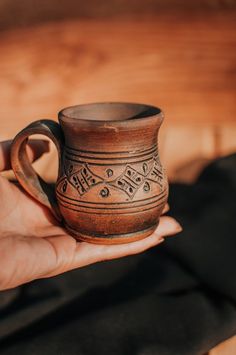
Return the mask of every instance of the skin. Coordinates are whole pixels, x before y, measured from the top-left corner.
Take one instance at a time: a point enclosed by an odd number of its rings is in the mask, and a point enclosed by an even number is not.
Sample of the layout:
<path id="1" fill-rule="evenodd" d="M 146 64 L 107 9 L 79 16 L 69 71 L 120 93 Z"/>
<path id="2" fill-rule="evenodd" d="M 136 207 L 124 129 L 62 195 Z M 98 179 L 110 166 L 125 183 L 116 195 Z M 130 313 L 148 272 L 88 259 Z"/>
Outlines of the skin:
<path id="1" fill-rule="evenodd" d="M 163 242 L 165 237 L 173 235 L 182 230 L 179 224 L 171 217 L 162 216 L 158 227 L 152 235 L 143 240 L 127 244 L 119 245 L 96 245 L 77 241 L 62 228 L 46 208 L 41 205 L 24 192 L 18 184 L 10 182 L 5 178 L 0 175 L 0 195 L 1 199 L 0 220 L 0 258 L 1 262 L 0 275 L 0 290 L 10 289 L 36 279 L 51 277 L 68 271 L 77 268 L 101 261 L 113 259 L 135 254 L 140 253 Z M 30 159 L 32 162 L 50 149 L 47 141 L 33 140 L 28 143 L 27 152 Z M 0 171 L 10 170 L 10 141 L 0 143 Z M 168 206 L 166 206 L 164 212 L 168 211 Z"/>

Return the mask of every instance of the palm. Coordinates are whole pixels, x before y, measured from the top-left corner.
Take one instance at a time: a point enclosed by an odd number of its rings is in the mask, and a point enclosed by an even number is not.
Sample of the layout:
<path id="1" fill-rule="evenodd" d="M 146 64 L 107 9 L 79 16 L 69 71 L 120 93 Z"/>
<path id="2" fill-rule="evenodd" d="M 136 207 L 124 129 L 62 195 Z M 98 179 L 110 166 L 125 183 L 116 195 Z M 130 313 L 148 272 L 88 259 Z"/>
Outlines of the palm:
<path id="1" fill-rule="evenodd" d="M 4 251 L 2 261 L 3 265 L 8 265 L 4 270 L 4 280 L 10 280 L 10 287 L 23 283 L 36 277 L 45 277 L 50 274 L 59 273 L 59 269 L 61 262 L 59 259 L 63 249 L 63 254 L 67 260 L 72 260 L 74 256 L 76 248 L 76 241 L 70 236 L 65 233 L 63 229 L 59 227 L 54 219 L 44 207 L 40 205 L 29 196 L 22 191 L 18 186 L 1 177 L 0 179 L 1 202 L 4 207 L 0 211 L 0 218 L 1 222 L 0 229 L 0 251 Z"/>
<path id="2" fill-rule="evenodd" d="M 27 231 L 33 236 L 41 236 L 40 233 L 46 228 L 53 226 L 53 217 L 50 216 L 49 212 L 40 205 L 27 194 L 16 184 L 10 182 L 2 177 L 0 177 L 1 204 L 5 207 L 0 210 L 0 218 L 3 223 L 0 227 L 1 232 L 8 230 L 8 227 L 10 232 L 12 228 L 17 231 L 21 234 Z M 12 221 L 15 221 L 13 226 Z"/>
<path id="3" fill-rule="evenodd" d="M 67 234 L 63 228 L 59 226 L 57 222 L 47 209 L 35 201 L 18 186 L 2 177 L 0 177 L 0 190 L 2 207 L 0 210 L 0 248 L 1 266 L 0 277 L 0 289 L 11 288 L 37 278 L 49 277 L 76 268 L 100 261 L 138 253 L 160 243 L 165 236 L 177 233 L 180 229 L 179 225 L 171 217 L 162 217 L 157 231 L 151 236 L 142 241 L 135 242 L 130 244 L 116 245 L 107 246 L 103 245 L 95 245 L 82 242 L 77 242 L 74 238 Z"/>

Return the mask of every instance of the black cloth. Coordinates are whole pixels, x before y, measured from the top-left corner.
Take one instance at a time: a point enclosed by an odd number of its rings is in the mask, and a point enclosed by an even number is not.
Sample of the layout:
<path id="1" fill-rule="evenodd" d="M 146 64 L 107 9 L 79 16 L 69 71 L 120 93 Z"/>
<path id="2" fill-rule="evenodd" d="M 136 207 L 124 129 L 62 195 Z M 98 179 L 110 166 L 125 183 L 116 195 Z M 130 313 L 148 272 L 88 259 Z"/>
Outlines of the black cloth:
<path id="1" fill-rule="evenodd" d="M 60 355 L 196 355 L 205 353 L 220 342 L 236 334 L 236 154 L 215 161 L 204 170 L 194 185 L 171 185 L 170 194 L 171 215 L 177 218 L 185 229 L 180 235 L 167 239 L 162 245 L 142 254 L 108 262 L 101 263 L 67 273 L 51 279 L 36 281 L 10 291 L 0 293 L 0 355 L 39 355 L 43 354 Z"/>

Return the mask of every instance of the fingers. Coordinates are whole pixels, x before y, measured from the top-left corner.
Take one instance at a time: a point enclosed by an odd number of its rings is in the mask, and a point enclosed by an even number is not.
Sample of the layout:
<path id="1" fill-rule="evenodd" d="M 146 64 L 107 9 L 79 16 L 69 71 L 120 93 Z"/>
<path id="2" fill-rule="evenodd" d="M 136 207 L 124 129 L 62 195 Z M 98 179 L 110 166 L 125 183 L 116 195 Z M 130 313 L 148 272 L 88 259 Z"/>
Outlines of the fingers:
<path id="1" fill-rule="evenodd" d="M 83 266 L 88 265 L 100 261 L 113 259 L 135 254 L 142 252 L 163 242 L 165 237 L 179 233 L 182 229 L 177 221 L 170 217 L 161 217 L 159 225 L 155 232 L 150 236 L 142 240 L 130 243 L 117 245 L 97 245 L 86 243 L 77 243 L 77 249 L 75 255 L 71 264 L 70 265 L 70 269 L 72 269 Z"/>
<path id="2" fill-rule="evenodd" d="M 37 159 L 43 154 L 49 151 L 49 142 L 45 140 L 30 140 L 27 144 L 27 148 L 26 148 L 29 159 L 31 162 Z M 8 170 L 11 169 L 10 159 L 10 155 L 11 145 L 12 141 L 8 141 L 0 142 L 0 171 Z"/>
<path id="3" fill-rule="evenodd" d="M 45 153 L 49 152 L 50 148 L 49 143 L 49 141 L 45 140 L 29 140 L 27 144 L 27 149 L 26 147 L 28 158 L 29 156 L 29 160 L 32 162 L 36 160 L 42 156 Z"/>
<path id="4" fill-rule="evenodd" d="M 131 243 L 116 245 L 97 245 L 84 242 L 76 242 L 76 240 L 70 236 L 65 234 L 60 236 L 51 237 L 45 238 L 50 244 L 54 251 L 56 257 L 56 261 L 51 270 L 49 270 L 46 274 L 40 277 L 47 277 L 52 276 L 77 268 L 86 266 L 100 261 L 109 260 L 135 254 L 140 253 L 163 242 L 165 237 L 179 233 L 182 229 L 177 221 L 170 217 L 161 217 L 159 225 L 155 232 L 150 236 L 142 240 Z"/>
<path id="5" fill-rule="evenodd" d="M 128 244 L 116 245 L 109 246 L 105 252 L 105 259 L 112 259 L 130 255 L 136 254 L 144 251 L 159 244 L 164 241 L 164 237 L 170 236 L 179 233 L 182 229 L 177 221 L 170 217 L 161 217 L 160 222 L 155 232 L 150 236 L 142 240 Z"/>
<path id="6" fill-rule="evenodd" d="M 162 212 L 162 215 L 166 213 L 170 210 L 170 207 L 168 203 L 166 203 Z"/>
<path id="7" fill-rule="evenodd" d="M 160 222 L 157 228 L 153 234 L 155 235 L 155 234 L 163 237 L 163 238 L 174 235 L 181 232 L 182 231 L 182 227 L 181 226 L 174 218 L 168 216 L 164 216 L 160 218 Z"/>

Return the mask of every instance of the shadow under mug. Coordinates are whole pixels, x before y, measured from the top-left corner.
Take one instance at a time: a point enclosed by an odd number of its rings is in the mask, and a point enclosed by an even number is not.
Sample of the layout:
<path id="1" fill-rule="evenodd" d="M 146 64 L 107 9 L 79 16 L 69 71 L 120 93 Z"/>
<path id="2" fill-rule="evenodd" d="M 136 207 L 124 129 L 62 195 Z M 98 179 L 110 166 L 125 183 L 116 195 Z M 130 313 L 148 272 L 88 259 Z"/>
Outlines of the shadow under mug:
<path id="1" fill-rule="evenodd" d="M 149 236 L 156 228 L 168 196 L 168 183 L 159 158 L 157 142 L 158 131 L 163 120 L 163 115 L 160 109 L 156 107 L 142 104 L 112 102 L 114 103 L 100 103 L 79 105 L 66 108 L 59 112 L 59 124 L 51 120 L 41 120 L 34 122 L 18 133 L 12 144 L 11 153 L 11 163 L 16 177 L 24 189 L 35 199 L 49 208 L 52 212 L 63 224 L 70 234 L 83 241 L 101 244 L 117 244 L 135 241 Z M 59 159 L 59 167 L 58 176 L 55 188 L 46 183 L 36 173 L 28 160 L 25 147 L 29 136 L 35 134 L 43 134 L 52 140 L 57 147 Z"/>

